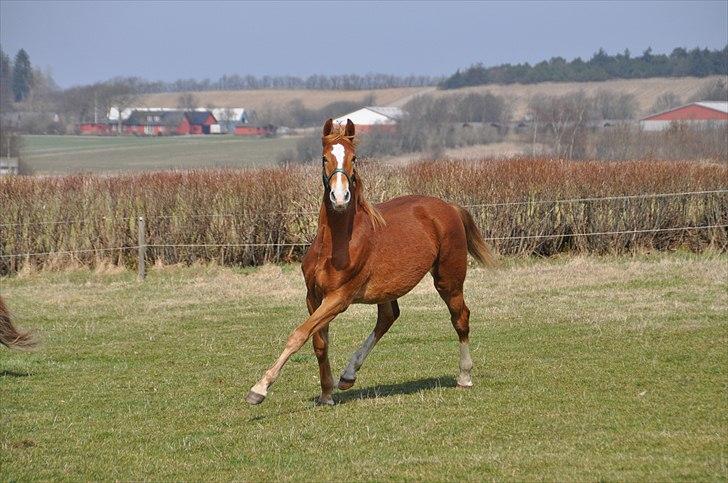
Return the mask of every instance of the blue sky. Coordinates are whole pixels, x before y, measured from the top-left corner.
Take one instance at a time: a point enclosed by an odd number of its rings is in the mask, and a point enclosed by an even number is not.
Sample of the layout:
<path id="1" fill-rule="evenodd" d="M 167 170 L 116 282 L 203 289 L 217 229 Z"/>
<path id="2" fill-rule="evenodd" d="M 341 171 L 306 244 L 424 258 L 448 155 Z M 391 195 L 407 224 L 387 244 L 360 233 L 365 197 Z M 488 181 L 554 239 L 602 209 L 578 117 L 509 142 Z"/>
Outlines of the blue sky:
<path id="1" fill-rule="evenodd" d="M 555 56 L 589 58 L 600 46 L 612 54 L 627 48 L 636 56 L 649 46 L 656 52 L 670 52 L 675 46 L 721 48 L 728 43 L 728 1 L 608 2 L 297 2 L 66 2 L 16 1 L 0 0 L 0 42 L 4 51 L 12 56 L 21 46 L 28 51 L 33 65 L 50 68 L 56 81 L 63 87 L 94 82 L 120 75 L 133 75 L 155 80 L 174 80 L 180 78 L 215 79 L 226 73 L 261 75 L 291 75 L 367 73 L 446 75 L 474 63 L 535 62 Z"/>

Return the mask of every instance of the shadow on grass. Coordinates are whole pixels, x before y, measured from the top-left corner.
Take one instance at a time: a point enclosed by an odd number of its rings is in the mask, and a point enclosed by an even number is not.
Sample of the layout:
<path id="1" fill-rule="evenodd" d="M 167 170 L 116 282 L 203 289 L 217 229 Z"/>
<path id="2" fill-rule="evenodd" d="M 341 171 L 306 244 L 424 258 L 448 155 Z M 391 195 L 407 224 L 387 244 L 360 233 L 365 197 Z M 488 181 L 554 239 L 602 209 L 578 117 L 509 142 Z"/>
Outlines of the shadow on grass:
<path id="1" fill-rule="evenodd" d="M 28 377 L 33 375 L 32 373 L 28 372 L 21 372 L 10 370 L 3 370 L 1 371 L 0 372 L 0 377 Z"/>
<path id="2" fill-rule="evenodd" d="M 358 389 L 352 389 L 347 391 L 335 393 L 333 396 L 336 404 L 345 404 L 352 401 L 357 400 L 387 397 L 398 395 L 407 395 L 443 387 L 452 388 L 456 387 L 455 379 L 451 376 L 440 376 L 392 384 L 380 385 Z"/>
<path id="3" fill-rule="evenodd" d="M 406 395 L 439 388 L 452 388 L 456 387 L 455 379 L 451 376 L 440 376 L 392 384 L 380 385 L 358 389 L 353 389 L 343 392 L 334 393 L 333 397 L 336 405 L 345 404 L 352 401 L 388 397 L 398 395 Z M 304 412 L 311 412 L 318 396 L 308 399 L 311 404 L 296 410 L 264 415 L 257 415 L 248 419 L 249 422 L 259 421 L 281 416 Z"/>

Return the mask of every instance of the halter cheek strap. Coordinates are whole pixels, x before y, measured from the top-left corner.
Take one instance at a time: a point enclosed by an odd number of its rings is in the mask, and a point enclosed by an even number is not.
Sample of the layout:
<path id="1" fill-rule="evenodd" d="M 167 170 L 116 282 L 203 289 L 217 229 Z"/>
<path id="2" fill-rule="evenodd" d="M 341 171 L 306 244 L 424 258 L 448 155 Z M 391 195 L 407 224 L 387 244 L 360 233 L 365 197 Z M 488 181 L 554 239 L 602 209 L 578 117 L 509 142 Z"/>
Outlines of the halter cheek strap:
<path id="1" fill-rule="evenodd" d="M 330 181 L 333 176 L 338 173 L 343 174 L 347 181 L 350 186 L 354 183 L 351 182 L 355 175 L 354 174 L 350 177 L 343 168 L 336 168 L 331 174 L 327 176 L 326 171 L 325 164 L 322 168 L 322 181 L 324 189 L 330 189 Z"/>

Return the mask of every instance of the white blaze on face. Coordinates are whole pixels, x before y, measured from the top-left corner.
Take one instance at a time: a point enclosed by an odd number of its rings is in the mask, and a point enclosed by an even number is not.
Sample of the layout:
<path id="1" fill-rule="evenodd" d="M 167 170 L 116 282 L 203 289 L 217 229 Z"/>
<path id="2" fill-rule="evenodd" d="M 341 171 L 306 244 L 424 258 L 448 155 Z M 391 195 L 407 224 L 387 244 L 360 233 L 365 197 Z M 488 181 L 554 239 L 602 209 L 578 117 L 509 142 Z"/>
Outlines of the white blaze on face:
<path id="1" fill-rule="evenodd" d="M 344 181 L 345 177 L 342 173 L 338 172 L 334 177 L 331 184 L 331 189 L 337 204 L 343 204 L 346 202 L 345 198 L 345 194 L 348 189 L 348 186 L 344 186 Z M 337 169 L 343 169 L 345 158 L 345 149 L 343 145 L 339 144 L 332 145 L 332 154 L 337 162 Z"/>

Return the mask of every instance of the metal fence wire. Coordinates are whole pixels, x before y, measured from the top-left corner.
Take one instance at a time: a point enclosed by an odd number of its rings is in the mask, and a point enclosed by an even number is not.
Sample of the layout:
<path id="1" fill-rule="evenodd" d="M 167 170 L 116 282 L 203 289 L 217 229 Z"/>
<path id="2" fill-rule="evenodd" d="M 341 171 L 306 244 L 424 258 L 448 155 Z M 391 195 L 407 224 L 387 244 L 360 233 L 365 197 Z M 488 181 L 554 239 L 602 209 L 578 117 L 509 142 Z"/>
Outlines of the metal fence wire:
<path id="1" fill-rule="evenodd" d="M 142 216 L 113 218 L 113 222 L 127 222 L 136 219 L 137 223 L 138 244 L 132 245 L 71 250 L 51 250 L 39 252 L 14 253 L 10 254 L 0 253 L 0 259 L 29 259 L 37 257 L 92 254 L 138 250 L 137 263 L 140 278 L 144 278 L 146 271 L 145 264 L 148 250 L 178 249 L 237 248 L 249 249 L 262 248 L 279 250 L 285 248 L 294 249 L 310 246 L 310 241 L 288 242 L 199 243 L 146 243 L 147 222 L 168 219 L 175 215 L 162 215 L 148 218 Z M 652 233 L 685 232 L 707 230 L 727 230 L 727 223 L 714 223 L 710 224 L 691 226 L 643 228 L 593 231 L 589 232 L 568 232 L 553 234 L 513 234 L 498 236 L 484 236 L 485 241 L 498 242 L 513 240 L 540 240 L 623 235 L 634 235 Z M 697 196 L 722 195 L 728 193 L 728 189 L 631 195 L 617 196 L 576 198 L 556 200 L 535 200 L 461 205 L 466 208 L 476 208 L 480 209 L 525 206 L 554 205 L 625 200 L 658 199 Z M 11 230 L 20 226 L 78 224 L 88 222 L 83 219 L 74 219 L 32 223 L 3 223 L 0 227 Z M 210 213 L 191 215 L 195 217 L 218 218 L 235 218 L 235 214 Z M 299 211 L 287 213 L 276 213 L 276 215 L 295 215 L 299 216 L 314 215 L 319 211 Z"/>

